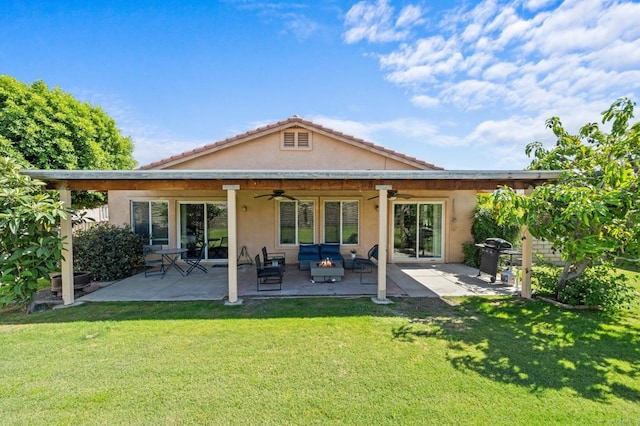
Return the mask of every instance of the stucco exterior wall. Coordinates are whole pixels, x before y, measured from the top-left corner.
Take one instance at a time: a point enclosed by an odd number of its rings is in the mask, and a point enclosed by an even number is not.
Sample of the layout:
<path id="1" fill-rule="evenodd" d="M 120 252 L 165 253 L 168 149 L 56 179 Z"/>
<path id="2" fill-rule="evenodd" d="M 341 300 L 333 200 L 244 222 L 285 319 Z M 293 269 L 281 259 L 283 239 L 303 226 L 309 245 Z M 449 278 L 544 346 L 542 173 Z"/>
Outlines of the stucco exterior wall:
<path id="1" fill-rule="evenodd" d="M 264 245 L 271 251 L 285 252 L 290 263 L 296 263 L 298 246 L 278 245 L 278 202 L 265 198 L 253 198 L 270 191 L 260 191 L 244 190 L 237 191 L 238 218 L 238 249 L 246 245 L 250 255 L 255 256 Z M 476 191 L 412 191 L 413 198 L 408 202 L 442 202 L 444 206 L 445 243 L 444 262 L 451 263 L 458 263 L 463 261 L 462 243 L 471 239 L 471 219 L 476 197 Z M 180 201 L 226 201 L 226 191 L 192 191 L 188 193 L 169 191 L 110 191 L 109 196 L 110 223 L 121 225 L 125 224 L 130 225 L 130 201 L 169 201 L 169 245 L 177 246 L 178 206 Z M 378 199 L 367 200 L 376 195 L 377 191 L 344 191 L 338 192 L 316 191 L 287 191 L 287 193 L 301 200 L 314 200 L 316 204 L 315 218 L 316 222 L 316 242 L 323 242 L 322 209 L 324 200 L 360 200 L 360 243 L 355 247 L 359 256 L 365 256 L 369 248 L 377 242 L 378 234 Z M 390 201 L 388 230 L 392 230 L 393 201 Z M 389 248 L 389 262 L 393 262 L 391 246 Z M 350 249 L 344 248 L 343 255 L 347 257 Z M 393 239 L 389 234 L 390 245 Z"/>
<path id="2" fill-rule="evenodd" d="M 155 168 L 164 169 L 195 170 L 351 170 L 423 170 L 430 166 L 398 153 L 394 154 L 352 139 L 296 127 L 293 130 L 309 131 L 311 135 L 309 147 L 284 147 L 281 130 L 276 130 L 259 135 L 240 136 L 206 149 L 197 150 L 158 163 Z M 289 263 L 297 263 L 298 246 L 280 245 L 278 239 L 278 201 L 255 197 L 272 191 L 241 188 L 237 192 L 238 251 L 245 245 L 250 253 L 254 257 L 264 245 L 270 251 L 285 252 Z M 412 194 L 413 198 L 402 202 L 439 202 L 444 206 L 444 243 L 443 262 L 461 262 L 463 258 L 462 243 L 471 239 L 471 218 L 476 199 L 476 191 L 436 191 L 414 190 L 400 192 Z M 119 225 L 125 224 L 130 225 L 130 201 L 168 201 L 169 246 L 177 246 L 179 242 L 178 227 L 179 202 L 226 202 L 227 191 L 202 191 L 109 191 L 110 222 Z M 368 199 L 378 195 L 378 191 L 328 191 L 307 189 L 303 191 L 287 190 L 287 194 L 301 200 L 315 200 L 315 243 L 323 242 L 323 201 L 356 200 L 360 201 L 360 242 L 355 248 L 359 256 L 364 257 L 371 246 L 378 242 L 378 198 Z M 389 233 L 388 262 L 393 262 L 393 205 L 396 202 L 389 200 Z M 342 249 L 346 259 L 352 246 Z M 416 261 L 405 256 L 400 262 Z M 422 262 L 430 260 L 421 257 Z"/>
<path id="3" fill-rule="evenodd" d="M 376 152 L 372 151 L 330 138 L 320 133 L 312 133 L 311 149 L 282 149 L 281 144 L 281 133 L 277 132 L 257 139 L 237 144 L 218 151 L 191 159 L 187 159 L 179 164 L 169 165 L 167 169 L 184 169 L 197 170 L 201 169 L 252 170 L 326 170 L 375 169 L 400 170 L 417 169 L 405 163 L 383 156 Z"/>

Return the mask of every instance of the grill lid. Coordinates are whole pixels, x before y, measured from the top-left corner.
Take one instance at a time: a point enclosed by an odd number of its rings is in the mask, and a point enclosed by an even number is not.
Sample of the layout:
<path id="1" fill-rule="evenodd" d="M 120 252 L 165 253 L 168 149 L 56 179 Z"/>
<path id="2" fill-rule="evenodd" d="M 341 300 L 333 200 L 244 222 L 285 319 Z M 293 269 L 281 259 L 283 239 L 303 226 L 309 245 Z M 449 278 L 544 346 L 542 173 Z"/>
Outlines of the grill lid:
<path id="1" fill-rule="evenodd" d="M 499 250 L 505 250 L 510 249 L 512 248 L 512 244 L 508 241 L 500 238 L 487 238 L 484 243 L 486 248 L 487 247 L 494 248 L 494 249 Z"/>

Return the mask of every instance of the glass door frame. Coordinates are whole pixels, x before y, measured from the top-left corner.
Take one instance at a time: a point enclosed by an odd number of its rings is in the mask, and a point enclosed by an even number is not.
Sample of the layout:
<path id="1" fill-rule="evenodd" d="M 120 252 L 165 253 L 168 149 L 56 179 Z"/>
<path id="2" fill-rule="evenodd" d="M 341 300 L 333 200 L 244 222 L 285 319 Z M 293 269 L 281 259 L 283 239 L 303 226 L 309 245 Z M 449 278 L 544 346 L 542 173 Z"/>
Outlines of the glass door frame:
<path id="1" fill-rule="evenodd" d="M 181 200 L 177 202 L 176 217 L 176 238 L 178 247 L 182 247 L 182 218 L 181 205 L 204 205 L 204 242 L 209 244 L 210 236 L 208 235 L 209 231 L 208 220 L 207 205 L 212 204 L 224 205 L 227 209 L 227 202 L 220 200 Z M 228 257 L 223 258 L 217 257 L 211 257 L 212 247 L 207 247 L 204 259 L 202 260 L 211 261 L 220 261 L 227 262 Z M 228 230 L 228 217 L 227 219 L 227 232 Z"/>
<path id="2" fill-rule="evenodd" d="M 391 206 L 389 217 L 390 229 L 389 237 L 390 245 L 391 262 L 429 262 L 440 263 L 445 261 L 445 251 L 446 245 L 445 240 L 446 218 L 446 205 L 445 201 L 438 201 L 431 200 L 427 201 L 407 201 L 393 202 Z M 394 238 L 396 231 L 396 205 L 410 205 L 415 206 L 416 214 L 415 231 L 417 235 L 420 228 L 420 216 L 419 214 L 421 206 L 428 205 L 440 205 L 442 210 L 441 212 L 440 237 L 440 257 L 421 257 L 420 254 L 421 243 L 415 234 L 415 255 L 405 257 L 396 255 L 395 239 Z M 437 230 L 433 229 L 434 233 Z"/>

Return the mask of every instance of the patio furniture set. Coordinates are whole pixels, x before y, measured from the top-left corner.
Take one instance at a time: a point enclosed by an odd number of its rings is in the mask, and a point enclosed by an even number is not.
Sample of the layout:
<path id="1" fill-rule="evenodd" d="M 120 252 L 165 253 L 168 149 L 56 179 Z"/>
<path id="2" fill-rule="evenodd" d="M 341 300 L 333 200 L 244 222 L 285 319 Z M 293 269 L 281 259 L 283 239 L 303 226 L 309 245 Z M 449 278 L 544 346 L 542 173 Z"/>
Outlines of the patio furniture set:
<path id="1" fill-rule="evenodd" d="M 193 270 L 198 269 L 206 273 L 206 268 L 201 263 L 205 256 L 208 244 L 204 244 L 196 257 L 187 257 L 183 255 L 188 254 L 188 249 L 184 248 L 168 248 L 161 245 L 147 245 L 143 246 L 143 264 L 145 276 L 159 275 L 163 278 L 169 269 L 173 267 L 183 276 L 188 276 Z M 184 269 L 178 264 L 178 260 L 183 260 L 188 266 Z"/>
<path id="2" fill-rule="evenodd" d="M 316 283 L 326 282 L 331 283 L 341 281 L 345 274 L 345 260 L 341 253 L 339 244 L 303 244 L 299 246 L 298 261 L 300 270 L 310 270 L 311 282 Z M 256 255 L 255 260 L 257 271 L 257 290 L 281 290 L 283 277 L 286 266 L 285 253 L 269 253 L 264 246 L 262 250 L 263 260 L 260 259 L 260 254 Z M 364 274 L 370 274 L 377 267 L 378 253 L 378 246 L 374 245 L 367 253 L 367 258 L 353 258 L 349 264 L 351 270 L 359 274 L 361 284 L 375 284 L 376 282 L 367 282 L 363 281 Z"/>
<path id="3" fill-rule="evenodd" d="M 300 270 L 309 270 L 312 282 L 340 282 L 345 274 L 345 263 L 338 244 L 302 244 L 299 249 L 298 258 Z M 156 275 L 164 276 L 169 269 L 173 267 L 183 276 L 188 276 L 195 268 L 207 273 L 206 269 L 201 263 L 205 256 L 208 244 L 204 244 L 196 258 L 183 257 L 189 251 L 185 248 L 169 248 L 159 245 L 145 245 L 143 249 L 145 277 Z M 284 252 L 270 253 L 263 246 L 261 259 L 259 253 L 255 257 L 255 261 L 257 277 L 257 290 L 281 290 L 284 273 L 286 269 L 286 257 Z M 375 282 L 363 282 L 363 275 L 372 272 L 377 265 L 377 244 L 368 251 L 367 258 L 353 258 L 349 265 L 352 271 L 359 273 L 361 284 L 375 284 Z M 177 263 L 180 259 L 188 265 L 186 269 Z"/>

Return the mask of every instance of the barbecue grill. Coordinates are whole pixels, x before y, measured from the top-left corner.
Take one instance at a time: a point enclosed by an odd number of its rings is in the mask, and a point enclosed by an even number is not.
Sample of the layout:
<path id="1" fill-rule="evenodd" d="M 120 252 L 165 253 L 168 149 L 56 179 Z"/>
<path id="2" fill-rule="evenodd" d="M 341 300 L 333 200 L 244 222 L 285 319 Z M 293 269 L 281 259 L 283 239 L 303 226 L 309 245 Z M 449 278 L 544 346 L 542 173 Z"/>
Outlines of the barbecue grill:
<path id="1" fill-rule="evenodd" d="M 490 280 L 493 284 L 496 280 L 499 261 L 501 255 L 508 255 L 510 256 L 522 254 L 511 249 L 514 247 L 509 241 L 499 238 L 487 238 L 484 243 L 475 245 L 481 248 L 481 260 L 479 270 L 477 276 L 481 276 L 483 272 L 491 276 Z"/>

